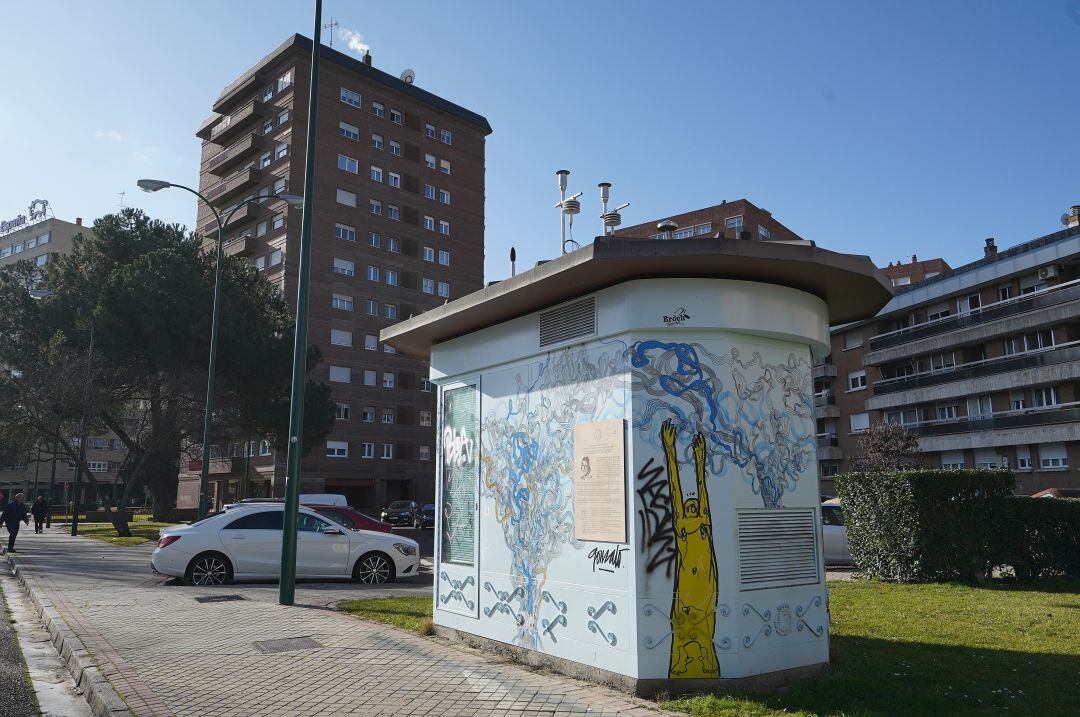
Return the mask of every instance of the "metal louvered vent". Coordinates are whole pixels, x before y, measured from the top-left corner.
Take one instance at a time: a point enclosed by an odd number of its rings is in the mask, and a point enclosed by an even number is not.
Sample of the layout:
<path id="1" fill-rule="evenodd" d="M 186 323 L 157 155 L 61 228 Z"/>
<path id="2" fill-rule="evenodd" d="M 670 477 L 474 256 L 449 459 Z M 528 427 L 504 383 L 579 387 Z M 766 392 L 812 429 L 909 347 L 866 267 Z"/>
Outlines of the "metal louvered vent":
<path id="1" fill-rule="evenodd" d="M 739 510 L 737 516 L 740 589 L 745 590 L 819 583 L 818 562 L 818 543 L 813 509 Z"/>
<path id="2" fill-rule="evenodd" d="M 590 297 L 541 313 L 539 319 L 539 347 L 544 348 L 551 345 L 569 340 L 591 336 L 596 333 L 596 312 L 595 297 Z"/>

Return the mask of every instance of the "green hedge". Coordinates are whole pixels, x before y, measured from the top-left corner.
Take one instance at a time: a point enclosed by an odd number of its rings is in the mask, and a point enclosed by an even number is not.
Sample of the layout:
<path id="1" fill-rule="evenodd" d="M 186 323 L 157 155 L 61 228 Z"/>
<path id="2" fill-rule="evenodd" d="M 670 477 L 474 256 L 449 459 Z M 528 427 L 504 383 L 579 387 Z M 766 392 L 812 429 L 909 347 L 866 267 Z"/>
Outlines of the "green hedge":
<path id="1" fill-rule="evenodd" d="M 850 552 L 857 567 L 868 576 L 886 580 L 907 581 L 975 580 L 984 577 L 1002 543 L 993 528 L 996 519 L 1000 519 L 1000 502 L 1011 499 L 1016 480 L 1010 472 L 1001 470 L 918 470 L 875 473 L 854 473 L 837 476 L 835 483 L 843 508 Z"/>
<path id="2" fill-rule="evenodd" d="M 1080 578 L 1080 499 L 1014 497 L 1010 499 L 996 502 L 992 523 L 991 540 L 991 567 L 1011 567 L 1019 580 L 1033 580 L 1041 577 L 1062 574 Z"/>

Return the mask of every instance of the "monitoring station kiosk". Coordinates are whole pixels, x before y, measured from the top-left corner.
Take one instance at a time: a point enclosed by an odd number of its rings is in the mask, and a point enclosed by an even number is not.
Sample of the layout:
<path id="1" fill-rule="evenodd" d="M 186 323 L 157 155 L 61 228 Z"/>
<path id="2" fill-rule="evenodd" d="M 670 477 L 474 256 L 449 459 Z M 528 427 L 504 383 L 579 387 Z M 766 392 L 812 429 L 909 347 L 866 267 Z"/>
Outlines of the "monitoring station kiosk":
<path id="1" fill-rule="evenodd" d="M 438 422 L 434 621 L 441 634 L 516 655 L 525 661 L 643 693 L 785 679 L 813 673 L 829 660 L 829 613 L 822 555 L 812 364 L 829 353 L 829 326 L 871 317 L 891 297 L 888 281 L 867 257 L 824 251 L 811 243 L 708 239 L 642 241 L 607 238 L 382 331 L 382 339 L 402 352 L 430 357 L 431 378 L 438 390 Z"/>

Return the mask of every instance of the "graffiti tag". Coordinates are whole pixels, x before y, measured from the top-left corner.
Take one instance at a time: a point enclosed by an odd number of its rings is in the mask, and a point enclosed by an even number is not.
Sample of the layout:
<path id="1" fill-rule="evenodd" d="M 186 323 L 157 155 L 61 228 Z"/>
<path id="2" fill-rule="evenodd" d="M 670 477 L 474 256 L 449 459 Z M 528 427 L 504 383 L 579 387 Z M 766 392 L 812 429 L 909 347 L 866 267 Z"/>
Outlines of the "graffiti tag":
<path id="1" fill-rule="evenodd" d="M 444 462 L 450 466 L 460 466 L 470 463 L 473 451 L 473 443 L 463 427 L 456 434 L 452 426 L 445 426 L 443 433 Z"/>
<path id="2" fill-rule="evenodd" d="M 630 548 L 615 546 L 609 549 L 597 548 L 593 548 L 588 554 L 588 558 L 592 560 L 592 567 L 594 573 L 598 570 L 606 572 L 612 573 L 617 569 L 622 567 L 622 554 Z"/>
<path id="3" fill-rule="evenodd" d="M 650 458 L 638 473 L 636 479 L 639 507 L 637 513 L 641 523 L 640 549 L 645 559 L 646 574 L 650 574 L 662 567 L 667 577 L 671 577 L 676 552 L 675 545 L 675 536 L 668 483 L 662 466 L 653 466 L 654 459 Z"/>

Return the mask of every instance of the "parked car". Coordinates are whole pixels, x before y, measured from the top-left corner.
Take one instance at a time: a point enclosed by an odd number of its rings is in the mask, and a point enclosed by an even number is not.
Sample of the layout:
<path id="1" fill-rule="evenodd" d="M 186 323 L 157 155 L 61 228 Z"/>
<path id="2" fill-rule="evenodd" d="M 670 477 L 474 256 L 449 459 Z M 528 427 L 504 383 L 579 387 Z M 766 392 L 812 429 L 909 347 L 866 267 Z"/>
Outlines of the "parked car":
<path id="1" fill-rule="evenodd" d="M 151 566 L 156 573 L 183 578 L 193 584 L 203 586 L 219 585 L 234 580 L 273 579 L 279 578 L 284 508 L 273 504 L 253 504 L 238 507 L 191 524 L 165 528 L 160 531 L 158 544 L 152 555 Z M 399 577 L 415 575 L 419 569 L 419 547 L 416 541 L 397 535 L 368 531 L 351 530 L 304 506 L 298 512 L 298 535 L 296 559 L 297 578 L 351 578 L 362 583 L 381 584 Z"/>
<path id="2" fill-rule="evenodd" d="M 434 503 L 423 504 L 420 518 L 421 528 L 435 527 L 436 507 Z"/>
<path id="3" fill-rule="evenodd" d="M 330 505 L 347 507 L 348 501 L 344 495 L 336 494 L 299 494 L 299 503 L 302 505 Z M 223 510 L 229 510 L 237 506 L 260 503 L 273 503 L 284 504 L 284 498 L 245 498 L 235 502 L 226 504 L 222 506 Z"/>
<path id="4" fill-rule="evenodd" d="M 353 530 L 370 530 L 387 533 L 392 531 L 392 525 L 374 518 L 347 506 L 329 505 L 306 505 L 311 509 Z"/>
<path id="5" fill-rule="evenodd" d="M 842 510 L 839 499 L 830 499 L 821 505 L 824 560 L 827 565 L 851 565 L 852 559 L 849 550 Z"/>
<path id="6" fill-rule="evenodd" d="M 385 508 L 381 512 L 380 516 L 382 520 L 395 526 L 400 526 L 402 525 L 420 527 L 418 525 L 420 510 L 419 504 L 411 500 L 400 500 L 392 502 Z"/>

